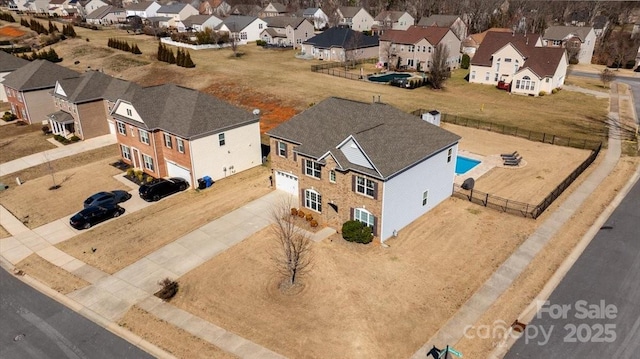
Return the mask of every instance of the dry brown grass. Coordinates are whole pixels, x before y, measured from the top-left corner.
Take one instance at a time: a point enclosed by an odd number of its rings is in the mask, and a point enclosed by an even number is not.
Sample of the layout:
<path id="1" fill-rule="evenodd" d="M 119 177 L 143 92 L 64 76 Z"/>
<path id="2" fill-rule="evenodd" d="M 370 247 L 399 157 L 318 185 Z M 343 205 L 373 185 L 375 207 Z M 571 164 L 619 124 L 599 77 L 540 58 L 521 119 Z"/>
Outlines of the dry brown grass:
<path id="1" fill-rule="evenodd" d="M 268 178 L 270 171 L 265 167 L 259 167 L 239 173 L 231 177 L 218 181 L 210 188 L 204 191 L 189 191 L 177 194 L 141 210 L 121 218 L 116 221 L 111 221 L 57 245 L 59 249 L 93 266 L 111 274 L 133 263 L 146 255 L 203 225 L 271 191 Z M 100 251 L 93 253 L 86 250 L 91 247 L 99 247 Z"/>
<path id="2" fill-rule="evenodd" d="M 67 294 L 79 289 L 83 288 L 89 285 L 90 283 L 49 262 L 36 254 L 32 254 L 18 263 L 15 267 L 16 269 L 21 270 L 26 274 L 37 279 L 47 286 L 63 294 Z"/>
<path id="3" fill-rule="evenodd" d="M 46 140 L 52 136 L 45 136 L 41 130 L 41 125 L 36 124 L 19 126 L 15 124 L 0 126 L 0 163 L 4 163 L 22 157 L 57 147 Z"/>
<path id="4" fill-rule="evenodd" d="M 117 324 L 125 328 L 179 358 L 201 358 L 203 359 L 216 358 L 224 359 L 237 358 L 233 355 L 225 352 L 201 339 L 158 318 L 138 307 L 134 305 Z"/>

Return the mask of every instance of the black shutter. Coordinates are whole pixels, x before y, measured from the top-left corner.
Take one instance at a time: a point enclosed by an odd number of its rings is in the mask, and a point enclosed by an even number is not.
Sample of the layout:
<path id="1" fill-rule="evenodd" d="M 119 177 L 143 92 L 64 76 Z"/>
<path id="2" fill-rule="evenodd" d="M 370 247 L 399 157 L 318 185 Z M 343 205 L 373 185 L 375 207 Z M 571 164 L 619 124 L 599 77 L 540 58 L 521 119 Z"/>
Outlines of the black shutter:
<path id="1" fill-rule="evenodd" d="M 378 220 L 377 217 L 374 216 L 373 219 L 373 223 L 372 234 L 375 236 L 377 236 L 377 224 Z"/>
<path id="2" fill-rule="evenodd" d="M 304 157 L 301 162 L 302 164 L 302 174 L 306 175 L 306 161 L 307 161 Z"/>
<path id="3" fill-rule="evenodd" d="M 354 208 L 351 207 L 350 210 L 350 215 L 349 219 L 352 220 L 354 220 Z"/>
<path id="4" fill-rule="evenodd" d="M 300 191 L 300 208 L 306 207 L 305 206 L 305 202 L 306 204 L 305 197 L 305 189 L 301 188 Z"/>
<path id="5" fill-rule="evenodd" d="M 354 175 L 352 175 L 352 191 L 355 192 L 356 190 L 356 176 Z"/>
<path id="6" fill-rule="evenodd" d="M 284 156 L 286 158 L 288 158 L 288 146 L 287 144 L 283 142 L 281 143 L 284 143 L 284 151 L 285 149 L 284 153 L 285 151 Z M 279 152 L 279 149 L 278 150 Z"/>
<path id="7" fill-rule="evenodd" d="M 377 199 L 378 191 L 378 183 L 376 182 L 372 182 L 373 184 L 373 199 Z"/>
<path id="8" fill-rule="evenodd" d="M 320 164 L 318 162 L 318 165 L 320 165 L 320 170 L 318 172 L 318 178 L 321 179 L 322 177 L 322 167 L 324 167 Z"/>

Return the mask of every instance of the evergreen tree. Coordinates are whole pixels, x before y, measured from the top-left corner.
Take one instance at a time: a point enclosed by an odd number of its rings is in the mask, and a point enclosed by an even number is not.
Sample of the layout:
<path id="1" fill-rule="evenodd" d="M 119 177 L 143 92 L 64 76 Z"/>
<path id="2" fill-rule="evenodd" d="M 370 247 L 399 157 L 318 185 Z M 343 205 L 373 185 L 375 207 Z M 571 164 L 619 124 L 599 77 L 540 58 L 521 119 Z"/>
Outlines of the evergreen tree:
<path id="1" fill-rule="evenodd" d="M 176 59 L 174 54 L 172 50 L 170 49 L 168 49 L 168 61 L 166 61 L 170 64 L 174 64 L 176 63 Z"/>
<path id="2" fill-rule="evenodd" d="M 183 67 L 183 53 L 181 49 L 182 48 L 178 48 L 177 53 L 176 62 L 177 66 Z"/>
<path id="3" fill-rule="evenodd" d="M 163 61 L 163 46 L 161 42 L 158 43 L 157 60 L 159 61 Z"/>
<path id="4" fill-rule="evenodd" d="M 137 44 L 134 44 L 132 50 L 130 51 L 134 54 L 142 54 L 142 53 L 138 47 Z"/>
<path id="5" fill-rule="evenodd" d="M 48 25 L 48 29 L 49 33 L 52 33 L 59 32 L 58 28 L 49 20 Z"/>
<path id="6" fill-rule="evenodd" d="M 122 48 L 121 50 L 128 52 L 131 52 L 131 48 L 129 44 L 127 43 L 129 42 L 123 41 Z"/>
<path id="7" fill-rule="evenodd" d="M 58 55 L 53 48 L 50 48 L 46 55 L 46 59 L 51 62 L 61 62 L 62 60 Z M 44 50 L 43 51 L 44 53 Z"/>
<path id="8" fill-rule="evenodd" d="M 187 50 L 184 60 L 184 67 L 189 68 L 194 68 L 195 66 L 195 65 L 192 60 L 190 56 L 190 54 Z"/>
<path id="9" fill-rule="evenodd" d="M 109 48 L 112 48 L 113 46 L 113 39 L 111 38 L 108 39 L 108 44 L 107 44 Z"/>

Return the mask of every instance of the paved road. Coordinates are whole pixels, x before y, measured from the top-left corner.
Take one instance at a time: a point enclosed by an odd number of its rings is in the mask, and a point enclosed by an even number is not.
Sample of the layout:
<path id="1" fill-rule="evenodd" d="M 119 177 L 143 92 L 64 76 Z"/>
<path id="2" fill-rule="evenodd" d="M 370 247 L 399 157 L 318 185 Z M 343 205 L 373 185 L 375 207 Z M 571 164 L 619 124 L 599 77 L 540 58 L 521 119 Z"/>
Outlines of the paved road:
<path id="1" fill-rule="evenodd" d="M 153 358 L 152 356 L 133 345 L 33 289 L 0 268 L 0 358 L 6 359 L 47 358 L 70 358 L 74 359 L 95 358 Z"/>
<path id="2" fill-rule="evenodd" d="M 640 180 L 635 185 L 620 205 L 608 220 L 549 298 L 548 304 L 543 305 L 525 330 L 524 334 L 511 349 L 505 358 L 638 358 L 640 351 L 640 229 Z M 583 314 L 587 314 L 591 317 L 583 318 Z"/>

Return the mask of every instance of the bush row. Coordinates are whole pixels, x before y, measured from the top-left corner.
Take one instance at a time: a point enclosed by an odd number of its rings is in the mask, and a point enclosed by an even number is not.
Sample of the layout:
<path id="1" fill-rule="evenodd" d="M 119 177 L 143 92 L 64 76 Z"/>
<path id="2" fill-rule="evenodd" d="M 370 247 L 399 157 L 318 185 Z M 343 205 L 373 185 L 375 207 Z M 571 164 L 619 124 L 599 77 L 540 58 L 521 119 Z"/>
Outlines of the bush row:
<path id="1" fill-rule="evenodd" d="M 4 12 L 0 12 L 0 20 L 7 21 L 5 22 L 15 23 L 15 18 L 9 13 Z"/>
<path id="2" fill-rule="evenodd" d="M 113 48 L 124 51 L 133 53 L 134 54 L 142 54 L 142 53 L 138 47 L 137 44 L 129 45 L 129 43 L 125 41 L 116 39 L 114 38 L 109 38 L 108 41 L 108 47 Z"/>
<path id="3" fill-rule="evenodd" d="M 159 43 L 157 58 L 159 61 L 166 62 L 170 64 L 176 64 L 179 66 L 187 68 L 192 68 L 196 66 L 191 59 L 189 52 L 178 47 L 177 54 L 178 55 L 174 55 L 173 51 L 165 45 L 161 43 Z"/>
<path id="4" fill-rule="evenodd" d="M 26 60 L 31 61 L 38 59 L 42 59 L 47 60 L 54 63 L 59 62 L 61 62 L 63 59 L 58 56 L 58 55 L 53 48 L 51 48 L 47 51 L 48 50 L 42 50 L 41 52 L 35 51 L 30 55 L 23 53 L 20 57 Z"/>

